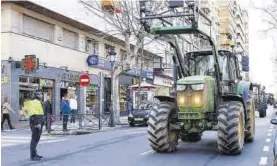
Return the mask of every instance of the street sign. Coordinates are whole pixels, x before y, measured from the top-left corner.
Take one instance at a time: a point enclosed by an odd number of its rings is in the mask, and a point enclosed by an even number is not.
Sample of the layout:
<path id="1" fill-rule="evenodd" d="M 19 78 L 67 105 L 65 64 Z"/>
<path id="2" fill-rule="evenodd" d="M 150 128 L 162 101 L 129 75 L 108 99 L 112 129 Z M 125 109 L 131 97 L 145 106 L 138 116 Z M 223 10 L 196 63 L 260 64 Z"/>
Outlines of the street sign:
<path id="1" fill-rule="evenodd" d="M 99 56 L 97 55 L 89 55 L 87 59 L 88 66 L 98 66 L 99 64 Z"/>
<path id="2" fill-rule="evenodd" d="M 87 87 L 90 83 L 90 79 L 88 74 L 82 74 L 79 79 L 80 86 Z"/>

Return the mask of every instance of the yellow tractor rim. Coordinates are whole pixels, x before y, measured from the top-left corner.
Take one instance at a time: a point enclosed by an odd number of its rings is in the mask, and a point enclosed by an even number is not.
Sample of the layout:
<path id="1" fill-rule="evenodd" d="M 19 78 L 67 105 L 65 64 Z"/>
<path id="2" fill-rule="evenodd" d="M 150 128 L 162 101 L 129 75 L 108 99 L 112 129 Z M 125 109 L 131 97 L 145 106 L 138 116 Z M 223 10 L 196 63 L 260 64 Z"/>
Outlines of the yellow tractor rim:
<path id="1" fill-rule="evenodd" d="M 243 133 L 243 121 L 242 116 L 239 117 L 238 130 L 238 136 L 239 142 L 241 142 Z"/>

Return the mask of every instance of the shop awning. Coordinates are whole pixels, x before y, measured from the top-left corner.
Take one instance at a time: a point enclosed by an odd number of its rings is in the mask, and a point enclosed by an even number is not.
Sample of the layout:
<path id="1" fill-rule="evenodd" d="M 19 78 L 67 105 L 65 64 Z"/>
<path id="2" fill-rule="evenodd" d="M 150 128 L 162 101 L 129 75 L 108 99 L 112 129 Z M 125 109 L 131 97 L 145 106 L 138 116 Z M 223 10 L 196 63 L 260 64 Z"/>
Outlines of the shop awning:
<path id="1" fill-rule="evenodd" d="M 143 82 L 142 80 L 140 87 L 151 87 L 155 88 L 158 87 L 152 84 L 147 83 L 145 80 Z M 130 88 L 138 88 L 139 86 L 139 84 L 134 85 L 128 87 Z"/>

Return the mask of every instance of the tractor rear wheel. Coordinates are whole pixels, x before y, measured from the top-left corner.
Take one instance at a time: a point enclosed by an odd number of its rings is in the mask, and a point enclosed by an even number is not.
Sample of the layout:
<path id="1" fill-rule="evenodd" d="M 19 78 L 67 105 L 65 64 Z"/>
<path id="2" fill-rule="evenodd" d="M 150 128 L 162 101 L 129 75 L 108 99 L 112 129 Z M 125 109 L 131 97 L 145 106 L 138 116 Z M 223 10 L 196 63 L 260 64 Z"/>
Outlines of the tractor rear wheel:
<path id="1" fill-rule="evenodd" d="M 170 122 L 172 121 L 173 117 L 176 112 L 176 105 L 170 102 L 164 101 L 158 104 L 154 104 L 149 115 L 148 126 L 148 139 L 153 150 L 157 152 L 172 152 L 177 150 L 178 141 L 178 137 L 179 133 L 175 131 L 171 131 L 169 127 Z"/>
<path id="2" fill-rule="evenodd" d="M 244 143 L 244 132 L 245 128 L 244 115 L 244 109 L 242 103 L 235 101 L 232 101 L 228 102 L 224 102 L 220 107 L 218 111 L 219 115 L 218 116 L 218 131 L 217 133 L 218 137 L 217 139 L 218 149 L 221 154 L 227 154 L 232 155 L 241 153 Z"/>
<path id="3" fill-rule="evenodd" d="M 254 140 L 255 132 L 255 109 L 256 111 L 255 107 L 254 100 L 251 98 L 250 97 L 247 103 L 248 104 L 247 108 L 247 111 L 248 115 L 246 123 L 245 140 L 245 142 L 252 142 Z"/>

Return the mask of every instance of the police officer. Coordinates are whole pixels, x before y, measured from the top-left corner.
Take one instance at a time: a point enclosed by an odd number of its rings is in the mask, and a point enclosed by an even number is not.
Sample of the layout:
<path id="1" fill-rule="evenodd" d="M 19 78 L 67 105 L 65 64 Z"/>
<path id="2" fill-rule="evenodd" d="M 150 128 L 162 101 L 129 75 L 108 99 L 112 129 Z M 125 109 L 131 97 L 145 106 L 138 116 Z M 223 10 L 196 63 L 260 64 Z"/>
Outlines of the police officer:
<path id="1" fill-rule="evenodd" d="M 30 144 L 30 154 L 31 160 L 36 161 L 40 161 L 42 157 L 37 154 L 37 152 L 36 148 L 41 136 L 43 124 L 44 124 L 44 114 L 42 105 L 40 100 L 37 94 L 34 94 L 31 98 L 27 99 L 25 103 L 24 101 L 24 106 L 23 110 L 29 115 L 30 119 L 30 127 L 32 134 L 32 136 Z"/>

